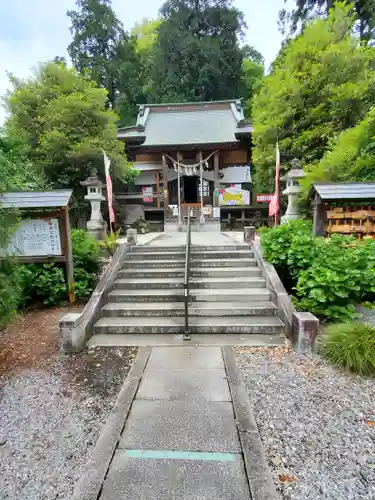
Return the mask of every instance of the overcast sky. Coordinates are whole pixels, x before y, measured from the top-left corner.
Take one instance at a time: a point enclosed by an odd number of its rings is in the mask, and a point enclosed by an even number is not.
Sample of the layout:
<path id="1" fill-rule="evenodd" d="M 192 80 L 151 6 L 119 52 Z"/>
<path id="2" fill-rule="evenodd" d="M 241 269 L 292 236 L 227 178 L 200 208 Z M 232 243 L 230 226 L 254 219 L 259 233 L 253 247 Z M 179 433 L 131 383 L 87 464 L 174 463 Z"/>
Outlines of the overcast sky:
<path id="1" fill-rule="evenodd" d="M 56 56 L 66 56 L 66 48 L 70 41 L 69 20 L 65 14 L 68 9 L 74 8 L 75 0 L 0 0 L 0 96 L 4 95 L 8 87 L 7 70 L 20 77 L 26 77 L 29 73 L 30 69 L 39 62 L 51 59 Z M 277 28 L 277 17 L 279 9 L 283 7 L 285 0 L 235 0 L 236 6 L 244 12 L 248 28 L 247 41 L 263 54 L 268 66 L 278 52 L 281 41 L 281 36 Z M 157 16 L 158 10 L 162 4 L 162 0 L 112 0 L 114 9 L 126 28 L 131 28 L 135 22 L 145 17 L 152 18 Z M 0 124 L 3 120 L 3 111 L 0 107 Z"/>

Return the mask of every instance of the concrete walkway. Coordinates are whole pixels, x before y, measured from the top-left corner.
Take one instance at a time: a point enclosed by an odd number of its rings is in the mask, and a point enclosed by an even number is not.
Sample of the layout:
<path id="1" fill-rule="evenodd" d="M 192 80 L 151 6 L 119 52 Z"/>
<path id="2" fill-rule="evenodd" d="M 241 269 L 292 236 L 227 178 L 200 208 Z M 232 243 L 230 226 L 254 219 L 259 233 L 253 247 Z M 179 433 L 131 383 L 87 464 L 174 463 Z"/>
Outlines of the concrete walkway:
<path id="1" fill-rule="evenodd" d="M 155 499 L 172 500 L 189 499 L 244 500 L 250 497 L 233 411 L 223 360 L 220 348 L 167 348 L 153 348 L 146 369 L 108 473 L 100 499 L 107 500 L 126 498 L 134 500 Z"/>
<path id="2" fill-rule="evenodd" d="M 276 500 L 276 493 L 263 451 L 257 427 L 250 408 L 247 395 L 231 349 L 215 347 L 155 347 L 148 350 L 141 348 L 132 369 L 98 441 L 86 470 L 76 488 L 73 500 L 262 500 Z"/>

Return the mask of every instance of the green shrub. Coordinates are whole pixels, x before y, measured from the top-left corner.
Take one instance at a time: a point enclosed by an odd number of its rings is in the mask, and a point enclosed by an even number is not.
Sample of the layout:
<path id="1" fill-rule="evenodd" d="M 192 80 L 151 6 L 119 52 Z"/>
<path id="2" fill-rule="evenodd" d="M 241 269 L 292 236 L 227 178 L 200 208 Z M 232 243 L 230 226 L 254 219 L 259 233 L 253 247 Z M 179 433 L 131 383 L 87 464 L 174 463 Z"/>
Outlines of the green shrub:
<path id="1" fill-rule="evenodd" d="M 119 240 L 120 230 L 116 232 L 112 232 L 106 236 L 103 240 L 99 242 L 99 246 L 105 250 L 109 257 L 113 257 L 116 252 L 118 247 L 119 247 Z"/>
<path id="2" fill-rule="evenodd" d="M 375 375 L 375 328 L 367 324 L 356 322 L 337 324 L 328 326 L 322 335 L 320 341 L 319 349 L 321 354 L 329 360 L 334 366 L 354 372 L 366 376 L 371 375 Z"/>
<path id="3" fill-rule="evenodd" d="M 319 239 L 316 243 L 316 254 L 310 266 L 299 273 L 295 289 L 300 308 L 310 311 L 320 317 L 341 321 L 355 318 L 356 314 L 355 304 L 359 301 L 363 292 L 361 288 L 361 280 L 364 268 L 360 263 L 356 251 L 356 246 L 351 239 L 336 236 L 330 239 Z"/>
<path id="4" fill-rule="evenodd" d="M 24 265 L 20 266 L 20 270 L 22 279 L 22 301 L 24 306 L 34 303 L 42 302 L 46 306 L 56 305 L 66 302 L 68 294 L 68 285 L 66 279 L 65 270 L 64 266 L 53 263 L 47 264 L 38 264 Z M 95 286 L 100 268 L 100 251 L 99 246 L 95 239 L 88 233 L 82 230 L 72 230 L 72 245 L 74 265 L 75 287 L 76 298 L 78 301 L 86 299 L 90 296 Z"/>
<path id="5" fill-rule="evenodd" d="M 12 258 L 8 257 L 0 260 L 0 327 L 5 327 L 15 314 L 19 305 L 21 298 L 21 279 L 19 266 L 17 264 Z"/>
<path id="6" fill-rule="evenodd" d="M 265 259 L 277 267 L 287 266 L 292 267 L 294 263 L 299 267 L 308 265 L 311 260 L 311 241 L 313 240 L 312 231 L 312 224 L 304 220 L 297 220 L 272 228 L 264 228 L 260 230 L 262 251 Z M 300 263 L 291 252 L 291 247 L 294 242 L 294 250 L 297 254 L 297 247 L 300 246 L 298 250 L 303 256 Z"/>
<path id="7" fill-rule="evenodd" d="M 262 231 L 261 236 L 262 247 L 265 258 L 275 266 L 288 292 L 295 295 L 294 300 L 299 310 L 307 310 L 324 319 L 339 321 L 354 319 L 356 315 L 356 303 L 375 300 L 375 240 L 356 240 L 352 237 L 334 235 L 330 238 L 313 237 L 312 233 L 311 224 L 304 221 L 293 221 L 282 226 Z"/>

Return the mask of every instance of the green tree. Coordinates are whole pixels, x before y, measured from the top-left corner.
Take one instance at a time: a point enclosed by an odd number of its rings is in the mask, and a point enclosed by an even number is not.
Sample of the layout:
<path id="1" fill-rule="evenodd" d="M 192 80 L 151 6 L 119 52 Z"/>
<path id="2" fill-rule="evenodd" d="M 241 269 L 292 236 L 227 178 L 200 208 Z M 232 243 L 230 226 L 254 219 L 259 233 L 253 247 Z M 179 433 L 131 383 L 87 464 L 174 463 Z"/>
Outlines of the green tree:
<path id="1" fill-rule="evenodd" d="M 253 47 L 247 45 L 242 48 L 243 57 L 242 68 L 242 83 L 243 87 L 242 92 L 242 96 L 244 100 L 244 104 L 245 114 L 247 118 L 251 118 L 251 115 L 253 100 L 256 94 L 260 89 L 265 72 L 264 63 L 264 58 L 260 52 L 259 52 Z"/>
<path id="2" fill-rule="evenodd" d="M 272 190 L 275 164 L 275 145 L 278 138 L 283 166 L 296 157 L 306 166 L 320 161 L 330 145 L 330 140 L 342 131 L 353 126 L 366 115 L 374 99 L 375 76 L 374 65 L 375 48 L 362 46 L 352 34 L 354 20 L 350 15 L 348 7 L 340 5 L 331 10 L 327 20 L 318 19 L 311 23 L 297 39 L 290 41 L 284 48 L 273 68 L 273 72 L 265 78 L 261 90 L 255 99 L 253 108 L 254 136 L 255 147 L 253 156 L 255 165 L 255 182 L 259 190 Z"/>
<path id="3" fill-rule="evenodd" d="M 367 116 L 354 127 L 346 130 L 340 134 L 337 140 L 332 141 L 331 147 L 317 164 L 310 167 L 303 182 L 305 196 L 307 196 L 311 187 L 314 182 L 341 181 L 375 181 L 375 171 L 374 167 L 375 151 L 375 108 L 371 108 Z"/>
<path id="4" fill-rule="evenodd" d="M 140 22 L 136 23 L 131 31 L 131 35 L 136 38 L 136 51 L 142 56 L 144 60 L 150 60 L 150 56 L 151 57 L 158 38 L 158 29 L 162 21 L 159 19 L 151 19 L 145 18 Z"/>
<path id="5" fill-rule="evenodd" d="M 241 73 L 242 55 L 239 45 L 239 39 L 243 31 L 244 25 L 243 14 L 234 7 L 232 0 L 223 0 L 219 2 L 212 0 L 167 0 L 161 8 L 161 17 L 162 21 L 158 29 L 158 35 L 151 69 L 152 85 L 151 99 L 158 102 L 175 101 L 200 101 L 232 98 L 241 94 Z"/>
<path id="6" fill-rule="evenodd" d="M 145 102 L 143 75 L 140 55 L 136 51 L 136 37 L 127 34 L 112 8 L 110 0 L 76 0 L 77 10 L 72 10 L 67 13 L 71 21 L 71 31 L 73 39 L 68 48 L 68 52 L 76 69 L 80 72 L 89 71 L 92 79 L 101 87 L 105 88 L 108 93 L 108 103 L 110 107 L 118 112 L 120 116 L 121 124 L 126 125 L 133 122 L 137 113 L 137 104 Z"/>
<path id="7" fill-rule="evenodd" d="M 289 32 L 292 35 L 296 33 L 301 26 L 307 21 L 317 16 L 328 17 L 329 10 L 337 5 L 340 2 L 337 0 L 296 0 L 294 8 L 289 13 L 286 9 L 282 9 L 279 14 L 279 25 L 283 33 Z M 340 0 L 341 3 L 351 5 L 356 14 L 357 21 L 355 25 L 362 41 L 368 42 L 374 38 L 375 18 L 375 0 L 345 0 L 347 1 Z"/>
<path id="8" fill-rule="evenodd" d="M 0 129 L 0 191 L 11 190 L 29 190 L 46 189 L 48 184 L 43 174 L 42 170 L 32 163 L 28 157 L 28 149 L 19 137 L 9 136 L 5 131 Z"/>
<path id="9" fill-rule="evenodd" d="M 114 178 L 123 178 L 127 170 L 126 158 L 123 153 L 123 144 L 116 140 L 116 129 L 117 115 L 106 107 L 107 95 L 106 90 L 100 88 L 86 76 L 78 73 L 75 69 L 67 68 L 64 64 L 46 63 L 38 68 L 30 79 L 23 81 L 11 78 L 15 89 L 9 93 L 5 100 L 9 115 L 6 124 L 6 130 L 12 136 L 21 137 L 28 149 L 27 154 L 29 160 L 40 168 L 43 174 L 52 187 L 67 187 L 78 191 L 81 182 L 87 175 L 90 168 L 95 167 L 103 173 L 103 148 L 112 160 Z"/>
<path id="10" fill-rule="evenodd" d="M 76 0 L 77 9 L 66 12 L 71 21 L 71 31 L 73 39 L 67 49 L 75 68 L 80 72 L 89 69 L 93 80 L 100 86 L 107 89 L 109 103 L 115 109 L 117 70 L 117 63 L 116 58 L 120 44 L 128 41 L 122 25 L 112 9 L 110 0 Z"/>

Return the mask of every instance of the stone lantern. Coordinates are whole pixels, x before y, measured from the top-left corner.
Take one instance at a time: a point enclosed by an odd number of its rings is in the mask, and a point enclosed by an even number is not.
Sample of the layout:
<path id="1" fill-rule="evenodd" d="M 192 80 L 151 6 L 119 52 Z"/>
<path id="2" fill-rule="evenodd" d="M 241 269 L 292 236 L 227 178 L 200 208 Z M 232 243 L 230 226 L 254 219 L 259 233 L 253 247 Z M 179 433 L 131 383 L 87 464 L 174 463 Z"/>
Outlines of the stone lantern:
<path id="1" fill-rule="evenodd" d="M 298 210 L 297 205 L 297 198 L 301 190 L 301 189 L 297 181 L 305 176 L 305 172 L 301 167 L 298 159 L 294 159 L 291 163 L 292 167 L 286 175 L 280 179 L 286 181 L 286 188 L 283 192 L 283 194 L 288 196 L 288 204 L 287 209 L 284 215 L 281 220 L 281 223 L 284 224 L 291 220 L 295 220 L 299 218 Z"/>
<path id="2" fill-rule="evenodd" d="M 102 240 L 106 234 L 106 225 L 101 212 L 101 202 L 105 200 L 104 196 L 102 194 L 103 187 L 105 187 L 98 177 L 97 171 L 94 167 L 90 172 L 89 176 L 86 180 L 81 182 L 81 185 L 87 187 L 87 195 L 85 196 L 85 200 L 89 201 L 91 205 L 91 215 L 90 219 L 87 223 L 87 230 L 98 240 Z"/>

